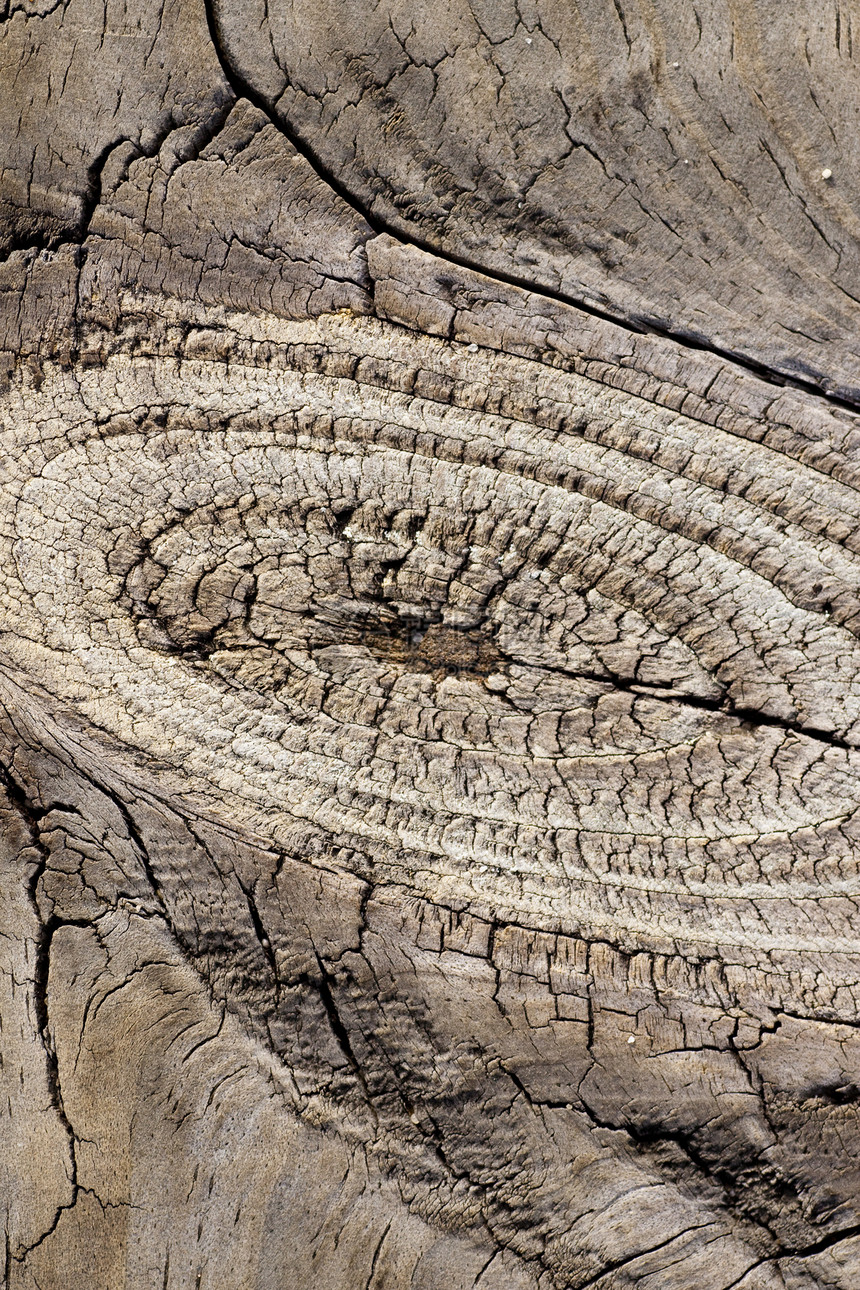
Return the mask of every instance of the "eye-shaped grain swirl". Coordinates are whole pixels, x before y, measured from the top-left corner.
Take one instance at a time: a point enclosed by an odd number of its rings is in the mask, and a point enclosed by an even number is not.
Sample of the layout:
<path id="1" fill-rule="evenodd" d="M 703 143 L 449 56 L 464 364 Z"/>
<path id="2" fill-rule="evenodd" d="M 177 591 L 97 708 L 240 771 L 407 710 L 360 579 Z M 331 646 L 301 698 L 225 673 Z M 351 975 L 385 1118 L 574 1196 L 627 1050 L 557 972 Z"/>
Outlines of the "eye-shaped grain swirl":
<path id="1" fill-rule="evenodd" d="M 28 640 L 28 672 L 65 677 L 65 698 L 107 730 L 211 794 L 214 789 L 249 826 L 277 840 L 298 819 L 365 840 L 381 872 L 419 892 L 464 900 L 477 910 L 645 946 L 853 953 L 857 873 L 854 820 L 860 801 L 860 650 L 853 536 L 858 495 L 844 485 L 828 491 L 831 516 L 787 519 L 791 496 L 816 496 L 817 472 L 781 455 L 574 375 L 552 374 L 527 361 L 486 355 L 475 369 L 496 394 L 495 412 L 457 407 L 444 373 L 448 345 L 393 335 L 376 324 L 334 319 L 316 324 L 312 340 L 329 355 L 378 350 L 375 378 L 199 360 L 112 359 L 116 405 L 79 417 L 79 441 L 22 475 L 7 568 L 7 607 Z M 29 403 L 42 453 L 53 443 L 48 413 L 74 395 L 57 373 Z M 385 362 L 396 357 L 422 375 L 423 393 L 386 388 Z M 710 454 L 724 462 L 723 488 L 704 482 Z M 842 930 L 835 938 L 828 921 L 837 906 Z"/>

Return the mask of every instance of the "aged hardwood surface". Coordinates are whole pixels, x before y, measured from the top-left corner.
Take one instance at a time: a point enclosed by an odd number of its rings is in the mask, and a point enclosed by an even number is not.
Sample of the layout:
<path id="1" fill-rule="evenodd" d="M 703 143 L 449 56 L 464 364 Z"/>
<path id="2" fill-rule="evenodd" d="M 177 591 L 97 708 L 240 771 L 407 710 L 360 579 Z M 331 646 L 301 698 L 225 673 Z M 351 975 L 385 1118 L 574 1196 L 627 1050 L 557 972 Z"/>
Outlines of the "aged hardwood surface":
<path id="1" fill-rule="evenodd" d="M 8 1290 L 856 1290 L 860 1283 L 860 296 L 860 8 L 843 0 L 385 0 L 122 0 L 7 0 L 0 24 L 0 465 L 1 1167 Z"/>

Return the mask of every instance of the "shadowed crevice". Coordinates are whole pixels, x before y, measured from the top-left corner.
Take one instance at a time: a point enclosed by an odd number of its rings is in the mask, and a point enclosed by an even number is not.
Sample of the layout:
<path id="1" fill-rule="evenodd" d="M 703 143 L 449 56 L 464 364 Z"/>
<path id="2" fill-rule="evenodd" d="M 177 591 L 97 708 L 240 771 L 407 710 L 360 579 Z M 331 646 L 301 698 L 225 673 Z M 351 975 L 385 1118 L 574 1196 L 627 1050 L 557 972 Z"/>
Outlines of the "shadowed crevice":
<path id="1" fill-rule="evenodd" d="M 621 327 L 630 333 L 653 335 L 690 349 L 705 352 L 733 364 L 768 384 L 804 391 L 832 406 L 860 412 L 860 399 L 826 389 L 813 371 L 805 377 L 793 371 L 762 363 L 748 355 L 716 345 L 707 335 L 684 328 L 673 328 L 652 317 L 622 313 L 595 305 L 583 297 L 555 290 L 518 274 L 504 272 L 439 247 L 431 241 L 406 233 L 378 216 L 348 188 L 299 134 L 273 110 L 272 105 L 232 64 L 214 7 L 214 0 L 203 0 L 210 36 L 224 75 L 237 97 L 246 99 L 254 105 L 304 158 L 319 178 L 350 208 L 360 215 L 376 234 L 386 234 L 402 244 L 413 246 L 439 259 L 504 284 L 577 309 L 586 314 Z"/>

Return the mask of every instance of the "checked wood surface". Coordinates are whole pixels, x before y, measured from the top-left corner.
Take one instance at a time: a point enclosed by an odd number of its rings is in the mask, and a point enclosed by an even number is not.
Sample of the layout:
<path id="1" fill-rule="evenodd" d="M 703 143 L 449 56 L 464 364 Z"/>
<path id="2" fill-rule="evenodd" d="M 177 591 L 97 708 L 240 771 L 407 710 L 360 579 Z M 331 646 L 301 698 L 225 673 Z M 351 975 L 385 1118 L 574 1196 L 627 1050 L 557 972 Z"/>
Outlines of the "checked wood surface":
<path id="1" fill-rule="evenodd" d="M 12 0 L 0 18 L 0 675 L 0 1054 L 5 1287 L 21 1290 L 852 1290 L 860 1284 L 860 366 L 857 6 L 768 0 L 313 2 Z"/>

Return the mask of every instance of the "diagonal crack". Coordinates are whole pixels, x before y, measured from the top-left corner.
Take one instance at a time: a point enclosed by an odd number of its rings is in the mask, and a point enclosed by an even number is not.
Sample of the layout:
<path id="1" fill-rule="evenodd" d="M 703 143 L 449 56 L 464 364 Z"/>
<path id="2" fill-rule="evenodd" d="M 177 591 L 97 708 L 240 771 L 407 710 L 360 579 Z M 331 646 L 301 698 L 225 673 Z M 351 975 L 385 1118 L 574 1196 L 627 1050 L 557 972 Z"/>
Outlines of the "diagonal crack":
<path id="1" fill-rule="evenodd" d="M 728 361 L 768 384 L 801 390 L 833 406 L 860 412 L 860 398 L 827 390 L 813 372 L 807 379 L 776 365 L 764 363 L 747 354 L 716 345 L 706 334 L 684 327 L 673 328 L 653 317 L 623 314 L 609 307 L 600 307 L 584 297 L 537 283 L 520 275 L 485 266 L 392 225 L 375 213 L 343 183 L 306 140 L 274 112 L 272 105 L 233 65 L 227 52 L 225 39 L 212 0 L 203 0 L 211 41 L 225 78 L 238 98 L 245 98 L 261 112 L 305 160 L 317 176 L 352 210 L 359 214 L 375 234 L 389 236 L 404 245 L 412 246 L 441 260 L 489 279 L 574 308 L 584 313 L 620 327 L 629 333 L 654 335 L 689 349 L 701 351 Z"/>

